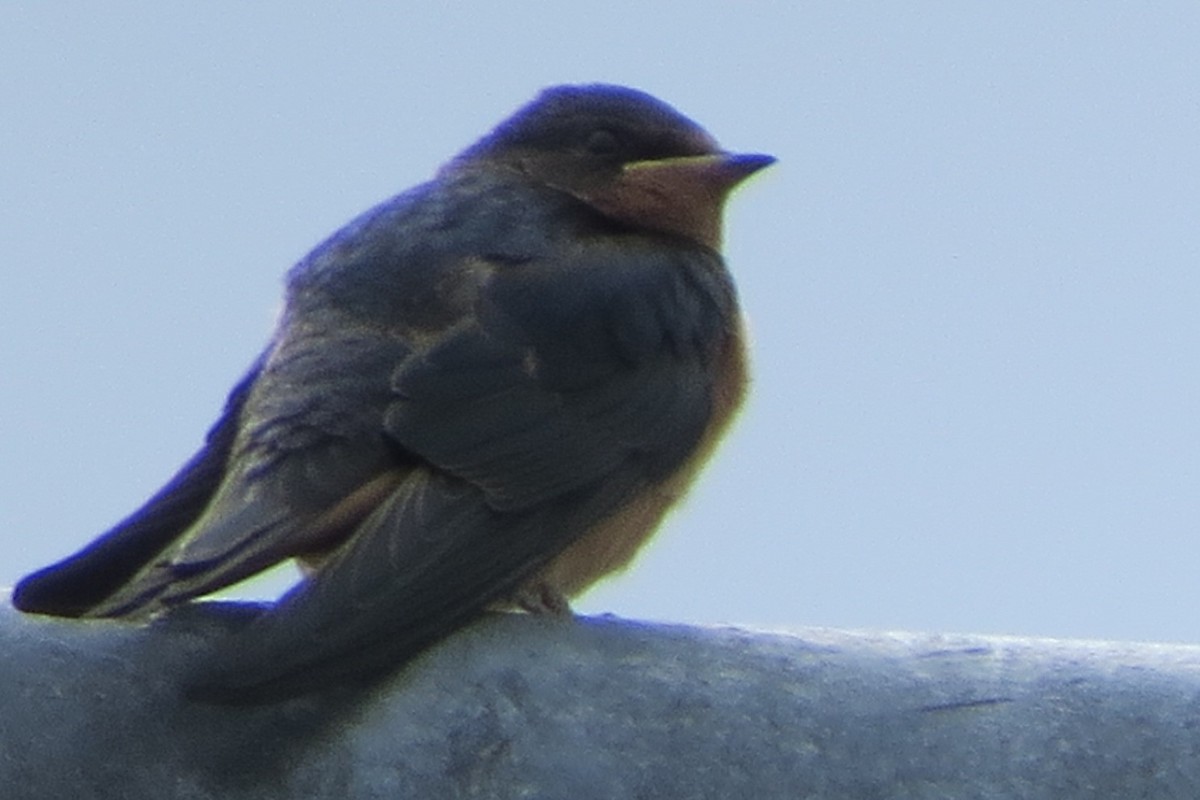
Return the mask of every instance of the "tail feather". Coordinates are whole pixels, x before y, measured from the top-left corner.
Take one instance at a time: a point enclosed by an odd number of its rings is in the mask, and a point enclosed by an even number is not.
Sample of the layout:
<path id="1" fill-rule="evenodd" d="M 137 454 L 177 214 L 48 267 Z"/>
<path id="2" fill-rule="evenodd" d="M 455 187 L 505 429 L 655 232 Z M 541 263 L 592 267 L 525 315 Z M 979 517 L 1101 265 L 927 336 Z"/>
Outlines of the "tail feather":
<path id="1" fill-rule="evenodd" d="M 261 365 L 261 358 L 230 393 L 222 416 L 207 435 L 205 444 L 178 472 L 169 483 L 127 519 L 74 555 L 31 574 L 20 581 L 14 589 L 12 602 L 20 611 L 68 617 L 84 616 L 130 580 L 182 536 L 204 512 L 221 483 L 237 433 L 238 419 Z"/>
<path id="2" fill-rule="evenodd" d="M 20 581 L 14 589 L 12 602 L 20 611 L 68 617 L 86 616 L 174 543 L 203 512 L 221 480 L 228 448 L 210 443 L 185 465 L 170 483 L 130 517 L 74 555 L 31 574 Z"/>
<path id="3" fill-rule="evenodd" d="M 511 596 L 528 577 L 630 495 L 636 487 L 622 483 L 593 487 L 527 514 L 495 512 L 478 488 L 427 469 L 412 473 L 358 528 L 345 550 L 335 555 L 311 580 L 300 584 L 269 610 L 206 657 L 193 676 L 191 696 L 221 703 L 262 703 L 337 684 L 373 678 L 405 662 L 432 643 L 480 616 L 489 605 Z"/>

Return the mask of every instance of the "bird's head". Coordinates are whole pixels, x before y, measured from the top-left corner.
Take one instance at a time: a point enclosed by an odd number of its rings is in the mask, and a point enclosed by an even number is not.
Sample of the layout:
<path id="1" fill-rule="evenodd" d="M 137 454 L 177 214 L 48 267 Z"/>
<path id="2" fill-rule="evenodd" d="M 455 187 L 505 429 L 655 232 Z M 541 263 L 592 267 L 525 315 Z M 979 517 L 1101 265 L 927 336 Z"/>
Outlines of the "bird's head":
<path id="1" fill-rule="evenodd" d="M 548 89 L 455 159 L 448 168 L 499 167 L 516 170 L 531 180 L 571 194 L 610 218 L 632 226 L 679 235 L 719 250 L 723 204 L 730 191 L 746 177 L 774 162 L 774 157 L 758 154 L 726 153 L 704 129 L 669 106 L 640 91 L 611 85 L 558 86 Z"/>

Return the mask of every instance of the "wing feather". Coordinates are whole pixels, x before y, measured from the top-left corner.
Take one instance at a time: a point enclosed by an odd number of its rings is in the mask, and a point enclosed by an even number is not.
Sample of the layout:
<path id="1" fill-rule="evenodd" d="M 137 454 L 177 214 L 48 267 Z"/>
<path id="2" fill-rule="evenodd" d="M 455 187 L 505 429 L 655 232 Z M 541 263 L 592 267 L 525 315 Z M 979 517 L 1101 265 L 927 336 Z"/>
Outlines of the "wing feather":
<path id="1" fill-rule="evenodd" d="M 418 461 L 311 580 L 299 586 L 202 667 L 195 678 L 203 696 L 260 701 L 397 664 L 513 592 L 547 562 L 624 505 L 680 468 L 696 447 L 711 417 L 715 361 L 725 342 L 718 337 L 701 347 L 675 347 L 722 311 L 719 302 L 693 302 L 695 317 L 678 316 L 657 323 L 661 329 L 616 341 L 611 331 L 624 329 L 616 316 L 637 305 L 603 302 L 622 295 L 594 287 L 598 308 L 576 308 L 593 316 L 581 329 L 599 340 L 563 342 L 561 336 L 583 336 L 563 317 L 561 329 L 498 307 L 477 315 L 473 323 L 457 325 L 399 363 L 391 376 L 392 398 L 381 419 L 388 438 Z M 626 258 L 663 288 L 651 301 L 670 302 L 678 287 L 653 271 L 676 265 Z M 571 274 L 572 263 L 547 266 L 564 271 L 564 280 L 608 280 L 599 273 Z M 556 302 L 549 295 L 528 301 L 534 309 Z M 500 301 L 484 292 L 480 303 Z M 645 291 L 636 282 L 628 291 Z"/>
<path id="2" fill-rule="evenodd" d="M 221 483 L 236 436 L 241 412 L 251 388 L 261 368 L 261 358 L 231 392 L 222 416 L 209 432 L 204 445 L 161 490 L 130 516 L 76 554 L 25 577 L 14 589 L 12 601 L 22 611 L 75 617 L 85 614 L 127 582 L 147 564 L 176 542 L 203 513 Z"/>

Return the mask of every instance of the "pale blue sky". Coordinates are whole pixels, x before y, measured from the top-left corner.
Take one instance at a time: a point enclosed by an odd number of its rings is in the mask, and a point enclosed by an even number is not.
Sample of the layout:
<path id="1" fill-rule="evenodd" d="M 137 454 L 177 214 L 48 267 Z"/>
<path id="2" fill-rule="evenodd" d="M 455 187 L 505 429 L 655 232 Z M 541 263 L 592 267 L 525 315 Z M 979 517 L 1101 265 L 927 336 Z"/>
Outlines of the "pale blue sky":
<path id="1" fill-rule="evenodd" d="M 189 456 L 271 329 L 284 271 L 322 238 L 365 208 L 417 182 L 547 84 L 598 80 L 639 86 L 694 116 L 730 148 L 774 153 L 780 162 L 733 199 L 726 251 L 754 331 L 755 390 L 745 415 L 688 502 L 631 572 L 586 596 L 577 606 L 631 617 L 782 628 L 806 625 L 1132 639 L 1200 641 L 1200 321 L 1200 7 L 1195 4 L 988 4 L 554 3 L 446 4 L 168 3 L 0 4 L 0 426 L 0 586 L 79 547 L 142 502 Z"/>

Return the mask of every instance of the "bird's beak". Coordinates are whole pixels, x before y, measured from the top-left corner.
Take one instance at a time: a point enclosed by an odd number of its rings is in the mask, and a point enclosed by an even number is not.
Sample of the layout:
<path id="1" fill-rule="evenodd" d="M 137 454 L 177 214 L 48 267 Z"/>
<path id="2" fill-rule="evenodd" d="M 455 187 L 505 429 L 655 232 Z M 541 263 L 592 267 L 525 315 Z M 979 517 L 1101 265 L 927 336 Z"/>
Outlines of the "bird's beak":
<path id="1" fill-rule="evenodd" d="M 721 216 L 724 203 L 731 190 L 748 177 L 775 162 L 776 158 L 763 154 L 716 153 L 710 155 L 678 157 L 628 163 L 612 181 L 587 193 L 586 200 L 603 213 L 635 226 L 681 235 L 715 250 L 721 246 Z"/>
<path id="2" fill-rule="evenodd" d="M 772 156 L 764 154 L 717 153 L 710 155 L 672 158 L 634 162 L 626 165 L 623 171 L 623 179 L 636 182 L 649 182 L 677 185 L 681 190 L 689 185 L 702 184 L 710 187 L 710 191 L 717 192 L 722 199 L 738 184 L 754 173 L 774 163 L 776 159 Z"/>

